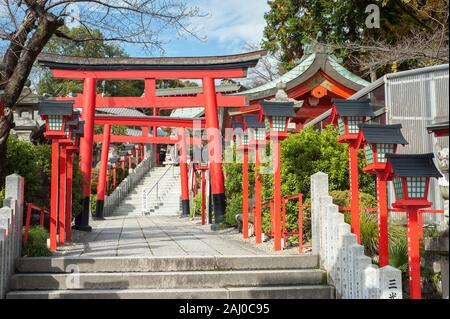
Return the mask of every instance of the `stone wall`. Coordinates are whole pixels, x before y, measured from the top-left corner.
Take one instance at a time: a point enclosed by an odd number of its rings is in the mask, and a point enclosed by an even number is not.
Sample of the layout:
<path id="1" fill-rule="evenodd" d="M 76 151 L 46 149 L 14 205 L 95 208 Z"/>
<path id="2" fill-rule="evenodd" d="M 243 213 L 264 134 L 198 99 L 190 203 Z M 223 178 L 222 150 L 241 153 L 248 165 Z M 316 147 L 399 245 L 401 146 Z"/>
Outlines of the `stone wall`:
<path id="1" fill-rule="evenodd" d="M 380 268 L 372 264 L 372 259 L 364 254 L 364 247 L 358 244 L 356 235 L 351 233 L 350 225 L 344 222 L 344 215 L 339 212 L 338 206 L 333 204 L 333 199 L 329 195 L 328 175 L 320 172 L 311 177 L 311 197 L 312 203 L 311 212 L 312 242 L 313 254 L 320 255 L 321 267 L 327 271 L 329 283 L 335 286 L 337 298 L 344 299 L 402 299 L 402 288 L 401 271 L 390 266 Z"/>
<path id="2" fill-rule="evenodd" d="M 24 205 L 24 178 L 15 174 L 7 177 L 6 180 L 6 186 L 5 199 L 3 203 L 0 203 L 0 299 L 4 299 L 6 294 L 9 290 L 11 276 L 13 275 L 15 268 L 15 261 L 21 256 L 22 236 L 23 215 Z"/>

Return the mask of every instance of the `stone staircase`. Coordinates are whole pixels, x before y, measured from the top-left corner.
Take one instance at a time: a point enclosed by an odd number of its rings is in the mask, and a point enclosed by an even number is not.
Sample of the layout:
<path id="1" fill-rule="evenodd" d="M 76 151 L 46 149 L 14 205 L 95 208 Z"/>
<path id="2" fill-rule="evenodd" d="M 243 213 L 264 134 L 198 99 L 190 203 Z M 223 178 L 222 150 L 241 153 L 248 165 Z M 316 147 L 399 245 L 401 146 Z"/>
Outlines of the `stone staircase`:
<path id="1" fill-rule="evenodd" d="M 12 277 L 11 290 L 7 295 L 7 299 L 54 299 L 58 298 L 73 299 L 115 299 L 119 298 L 148 299 L 265 299 L 273 298 L 284 299 L 334 299 L 334 289 L 326 284 L 326 273 L 319 269 L 318 256 L 269 256 L 225 256 L 141 257 L 124 258 L 116 257 L 76 258 L 23 258 L 18 260 L 16 274 Z"/>
<path id="2" fill-rule="evenodd" d="M 179 216 L 181 211 L 180 207 L 181 189 L 179 171 L 179 167 L 162 166 L 164 167 L 154 167 L 149 172 L 136 187 L 114 211 L 112 215 L 121 216 L 125 215 L 130 216 L 142 216 L 143 214 L 142 193 L 145 188 L 149 190 L 159 181 L 158 190 L 158 198 L 156 195 L 156 190 L 151 193 L 148 198 L 150 205 L 150 214 L 158 216 Z"/>

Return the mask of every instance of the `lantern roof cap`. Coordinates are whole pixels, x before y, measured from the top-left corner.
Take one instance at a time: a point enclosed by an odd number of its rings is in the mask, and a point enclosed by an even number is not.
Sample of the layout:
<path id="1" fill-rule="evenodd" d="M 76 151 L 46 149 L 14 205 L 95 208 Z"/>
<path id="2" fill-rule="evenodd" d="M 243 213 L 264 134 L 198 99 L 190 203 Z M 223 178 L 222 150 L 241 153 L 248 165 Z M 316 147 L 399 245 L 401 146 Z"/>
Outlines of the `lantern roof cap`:
<path id="1" fill-rule="evenodd" d="M 335 106 L 337 115 L 342 117 L 357 116 L 362 116 L 371 117 L 375 116 L 372 105 L 370 104 L 370 100 L 366 99 L 367 100 L 353 100 L 333 99 L 332 102 Z"/>
<path id="2" fill-rule="evenodd" d="M 263 121 L 259 121 L 259 116 L 257 115 L 243 115 L 245 123 L 245 126 L 248 128 L 254 128 L 252 129 L 259 128 L 265 128 L 265 125 Z"/>
<path id="3" fill-rule="evenodd" d="M 69 116 L 73 115 L 74 110 L 73 109 L 74 101 L 60 101 L 56 100 L 46 99 L 47 100 L 42 100 L 39 102 L 38 111 L 39 115 L 50 115 Z"/>
<path id="4" fill-rule="evenodd" d="M 446 120 L 437 122 L 433 122 L 431 125 L 427 126 L 427 128 L 428 132 L 432 133 L 433 132 L 441 130 L 448 130 L 449 128 L 449 123 L 448 119 Z"/>
<path id="5" fill-rule="evenodd" d="M 124 150 L 125 151 L 121 151 L 120 150 L 119 155 L 123 157 L 124 156 L 128 156 L 129 155 L 128 151 Z"/>
<path id="6" fill-rule="evenodd" d="M 129 151 L 134 150 L 134 145 L 132 144 L 126 144 L 124 147 L 125 152 L 126 151 Z"/>
<path id="7" fill-rule="evenodd" d="M 78 129 L 74 130 L 73 130 L 72 134 L 77 135 L 81 137 L 85 136 L 84 135 L 84 129 L 85 121 L 79 121 L 78 125 Z"/>
<path id="8" fill-rule="evenodd" d="M 233 129 L 244 129 L 244 123 L 236 120 L 232 120 L 232 124 L 231 122 Z"/>
<path id="9" fill-rule="evenodd" d="M 391 168 L 394 174 L 399 177 L 442 177 L 442 174 L 438 170 L 433 160 L 435 154 L 431 153 L 429 154 L 386 154 L 387 161 Z"/>
<path id="10" fill-rule="evenodd" d="M 113 157 L 109 159 L 109 163 L 117 163 L 118 159 L 117 157 Z"/>
<path id="11" fill-rule="evenodd" d="M 392 125 L 370 124 L 360 124 L 359 127 L 360 127 L 365 140 L 370 144 L 394 144 L 407 145 L 408 141 L 404 137 L 401 130 L 403 125 L 399 124 Z"/>

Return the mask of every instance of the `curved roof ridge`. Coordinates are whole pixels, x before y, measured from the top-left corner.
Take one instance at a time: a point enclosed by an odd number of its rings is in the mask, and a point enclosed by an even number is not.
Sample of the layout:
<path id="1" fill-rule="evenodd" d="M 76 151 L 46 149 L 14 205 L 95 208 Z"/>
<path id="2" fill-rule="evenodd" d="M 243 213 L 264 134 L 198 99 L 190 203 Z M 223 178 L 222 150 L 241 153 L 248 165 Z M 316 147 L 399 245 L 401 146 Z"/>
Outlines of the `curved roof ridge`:
<path id="1" fill-rule="evenodd" d="M 245 95 L 263 91 L 267 89 L 271 89 L 275 87 L 280 82 L 288 83 L 305 72 L 313 63 L 316 57 L 315 52 L 309 55 L 305 55 L 301 58 L 300 62 L 297 66 L 280 77 L 265 84 L 261 86 L 239 93 L 239 95 Z"/>
<path id="2" fill-rule="evenodd" d="M 368 86 L 370 83 L 357 75 L 351 72 L 339 63 L 335 55 L 330 55 L 329 58 L 330 63 L 340 75 L 354 82 L 363 86 Z"/>
<path id="3" fill-rule="evenodd" d="M 332 53 L 326 52 L 314 52 L 310 54 L 306 54 L 300 59 L 300 63 L 294 68 L 279 78 L 263 85 L 246 91 L 235 94 L 236 95 L 248 95 L 250 100 L 259 100 L 273 95 L 276 90 L 276 84 L 281 81 L 287 84 L 289 90 L 304 82 L 309 80 L 317 71 L 321 70 L 340 82 L 345 86 L 356 91 L 358 91 L 370 84 L 369 82 L 354 74 L 338 63 L 337 59 Z"/>

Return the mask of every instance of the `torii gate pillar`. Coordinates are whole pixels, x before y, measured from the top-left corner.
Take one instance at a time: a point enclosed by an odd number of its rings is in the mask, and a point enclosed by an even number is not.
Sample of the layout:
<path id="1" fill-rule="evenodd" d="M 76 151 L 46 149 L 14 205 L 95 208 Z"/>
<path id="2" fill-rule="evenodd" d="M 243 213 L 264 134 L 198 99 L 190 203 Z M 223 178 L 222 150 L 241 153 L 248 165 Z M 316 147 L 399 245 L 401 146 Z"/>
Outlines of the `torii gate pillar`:
<path id="1" fill-rule="evenodd" d="M 214 214 L 214 223 L 211 228 L 214 230 L 218 230 L 223 216 L 225 215 L 226 203 L 224 185 L 224 180 L 222 166 L 222 135 L 219 127 L 217 98 L 215 90 L 215 82 L 213 78 L 205 77 L 203 80 L 203 86 L 205 101 L 205 111 L 206 129 L 208 145 L 210 165 L 211 183 L 213 200 Z"/>
<path id="2" fill-rule="evenodd" d="M 179 131 L 180 141 L 181 139 L 180 146 L 180 177 L 181 181 L 182 201 L 182 217 L 188 217 L 190 212 L 189 186 L 188 183 L 189 178 L 188 173 L 187 154 L 188 152 L 186 140 L 186 131 L 183 127 Z"/>
<path id="3" fill-rule="evenodd" d="M 86 78 L 84 81 L 84 94 L 83 92 L 84 99 L 82 115 L 82 119 L 85 123 L 84 130 L 84 137 L 80 139 L 80 167 L 82 175 L 83 210 L 81 215 L 76 218 L 74 229 L 84 231 L 91 231 L 92 227 L 89 224 L 90 206 L 91 184 L 92 161 L 93 153 L 94 124 L 95 116 L 96 90 L 96 79 L 92 78 Z"/>

